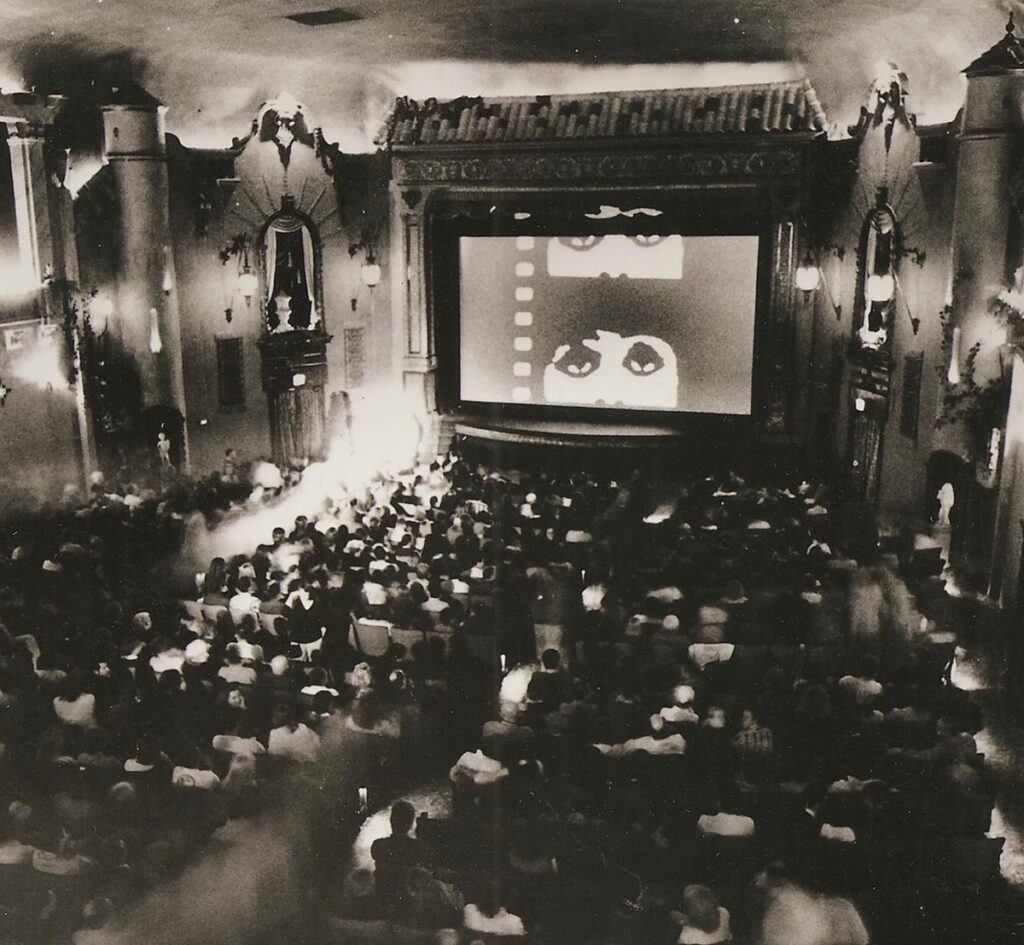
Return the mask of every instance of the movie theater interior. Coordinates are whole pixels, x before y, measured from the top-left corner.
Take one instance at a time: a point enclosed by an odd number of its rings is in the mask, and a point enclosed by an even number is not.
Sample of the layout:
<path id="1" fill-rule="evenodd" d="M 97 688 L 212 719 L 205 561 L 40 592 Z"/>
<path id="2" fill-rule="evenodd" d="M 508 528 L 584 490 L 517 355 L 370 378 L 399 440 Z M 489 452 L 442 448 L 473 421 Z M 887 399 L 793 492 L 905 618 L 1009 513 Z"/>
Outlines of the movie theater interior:
<path id="1" fill-rule="evenodd" d="M 90 0 L 5 0 L 0 7 L 0 945 L 1001 945 L 1024 941 L 1024 3 L 1017 0 Z"/>

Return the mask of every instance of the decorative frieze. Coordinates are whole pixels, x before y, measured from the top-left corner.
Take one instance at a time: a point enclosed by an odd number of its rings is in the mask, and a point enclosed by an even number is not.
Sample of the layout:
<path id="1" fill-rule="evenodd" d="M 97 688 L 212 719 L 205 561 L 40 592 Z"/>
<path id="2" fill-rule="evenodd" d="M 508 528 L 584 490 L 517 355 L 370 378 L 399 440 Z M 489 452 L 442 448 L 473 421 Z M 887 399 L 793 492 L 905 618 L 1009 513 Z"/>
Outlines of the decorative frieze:
<path id="1" fill-rule="evenodd" d="M 801 152 L 794 148 L 764 148 L 753 150 L 738 149 L 728 150 L 657 151 L 595 154 L 522 154 L 415 157 L 396 154 L 392 164 L 397 182 L 451 183 L 466 182 L 565 182 L 584 181 L 615 182 L 749 180 L 789 178 L 798 175 L 801 169 Z"/>

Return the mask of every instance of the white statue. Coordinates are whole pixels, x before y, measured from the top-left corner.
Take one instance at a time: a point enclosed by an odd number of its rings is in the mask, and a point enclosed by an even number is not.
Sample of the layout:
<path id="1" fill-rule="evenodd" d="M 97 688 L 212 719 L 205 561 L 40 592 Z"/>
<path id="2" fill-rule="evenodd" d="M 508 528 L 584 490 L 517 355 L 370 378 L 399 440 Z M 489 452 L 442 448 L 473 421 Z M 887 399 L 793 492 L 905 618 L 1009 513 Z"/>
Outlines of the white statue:
<path id="1" fill-rule="evenodd" d="M 158 434 L 156 446 L 159 458 L 160 464 L 162 468 L 170 468 L 172 464 L 170 455 L 171 447 L 171 442 L 162 430 Z"/>
<path id="2" fill-rule="evenodd" d="M 948 527 L 950 524 L 950 515 L 955 503 L 955 494 L 953 485 L 947 481 L 941 487 L 937 492 L 936 497 L 939 503 L 939 509 L 937 523 L 940 527 Z"/>

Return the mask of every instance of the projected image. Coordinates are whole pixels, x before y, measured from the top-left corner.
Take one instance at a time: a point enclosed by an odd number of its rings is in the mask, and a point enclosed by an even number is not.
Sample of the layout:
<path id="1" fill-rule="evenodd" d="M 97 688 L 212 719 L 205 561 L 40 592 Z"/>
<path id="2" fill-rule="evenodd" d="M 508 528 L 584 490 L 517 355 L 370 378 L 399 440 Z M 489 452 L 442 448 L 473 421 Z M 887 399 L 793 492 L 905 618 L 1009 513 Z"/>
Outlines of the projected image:
<path id="1" fill-rule="evenodd" d="M 543 390 L 545 401 L 552 404 L 605 405 L 675 409 L 678 402 L 678 380 L 677 359 L 671 347 L 665 340 L 651 336 L 635 336 L 624 338 L 616 333 L 597 329 L 596 339 L 584 339 L 576 344 L 559 346 L 552 362 L 544 369 Z"/>
<path id="2" fill-rule="evenodd" d="M 758 247 L 757 236 L 641 236 L 615 234 L 602 236 L 512 237 L 461 237 L 460 383 L 463 401 L 737 414 L 750 414 Z"/>

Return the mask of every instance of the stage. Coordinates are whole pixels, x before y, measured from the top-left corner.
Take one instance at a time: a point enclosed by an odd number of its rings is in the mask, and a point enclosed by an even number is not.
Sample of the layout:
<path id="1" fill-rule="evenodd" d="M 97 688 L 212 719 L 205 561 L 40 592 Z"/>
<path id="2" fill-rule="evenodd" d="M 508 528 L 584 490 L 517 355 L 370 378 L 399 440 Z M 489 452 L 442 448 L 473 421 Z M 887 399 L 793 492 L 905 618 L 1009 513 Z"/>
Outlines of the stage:
<path id="1" fill-rule="evenodd" d="M 679 429 L 663 425 L 612 423 L 606 422 L 578 422 L 547 420 L 515 420 L 499 418 L 457 420 L 454 425 L 455 436 L 486 443 L 598 449 L 613 448 L 655 449 L 681 443 L 685 434 Z"/>

